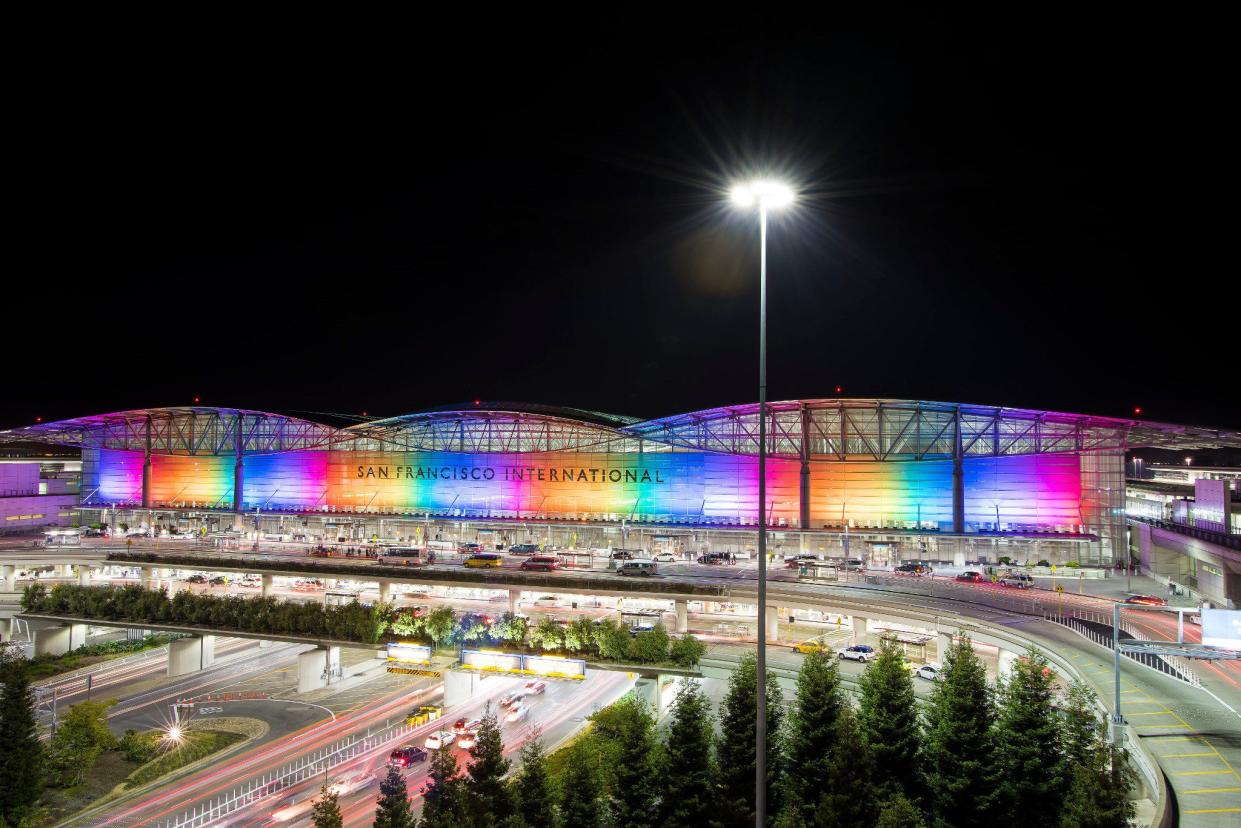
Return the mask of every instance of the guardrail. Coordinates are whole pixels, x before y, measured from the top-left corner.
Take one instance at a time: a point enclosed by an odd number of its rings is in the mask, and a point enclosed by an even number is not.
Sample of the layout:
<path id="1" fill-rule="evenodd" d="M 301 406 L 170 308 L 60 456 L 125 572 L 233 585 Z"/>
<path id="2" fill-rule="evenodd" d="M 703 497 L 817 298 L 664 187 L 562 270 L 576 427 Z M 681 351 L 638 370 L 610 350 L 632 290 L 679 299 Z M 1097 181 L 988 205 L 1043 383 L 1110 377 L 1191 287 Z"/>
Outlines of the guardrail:
<path id="1" fill-rule="evenodd" d="M 403 723 L 385 729 L 377 733 L 341 741 L 289 763 L 274 771 L 259 777 L 183 812 L 171 819 L 155 824 L 161 828 L 201 828 L 268 797 L 278 794 L 286 789 L 345 764 L 390 742 L 395 741 L 412 733 L 417 728 Z"/>

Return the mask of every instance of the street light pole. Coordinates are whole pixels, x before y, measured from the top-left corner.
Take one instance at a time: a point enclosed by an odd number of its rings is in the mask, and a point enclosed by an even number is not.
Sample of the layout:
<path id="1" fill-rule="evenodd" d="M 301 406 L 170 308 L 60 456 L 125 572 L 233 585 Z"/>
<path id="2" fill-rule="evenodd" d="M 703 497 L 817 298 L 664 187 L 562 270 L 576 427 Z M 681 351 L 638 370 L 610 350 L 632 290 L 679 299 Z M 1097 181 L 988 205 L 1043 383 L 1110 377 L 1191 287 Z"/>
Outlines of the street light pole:
<path id="1" fill-rule="evenodd" d="M 766 663 L 767 577 L 767 538 L 766 465 L 767 454 L 766 419 L 767 389 L 766 360 L 767 270 L 766 261 L 768 210 L 790 204 L 794 195 L 787 186 L 771 181 L 760 181 L 734 188 L 732 194 L 733 201 L 741 207 L 758 206 L 760 223 L 760 320 L 758 417 L 759 421 L 758 472 L 758 586 L 756 672 L 755 816 L 757 828 L 764 828 L 766 822 L 767 732 Z"/>

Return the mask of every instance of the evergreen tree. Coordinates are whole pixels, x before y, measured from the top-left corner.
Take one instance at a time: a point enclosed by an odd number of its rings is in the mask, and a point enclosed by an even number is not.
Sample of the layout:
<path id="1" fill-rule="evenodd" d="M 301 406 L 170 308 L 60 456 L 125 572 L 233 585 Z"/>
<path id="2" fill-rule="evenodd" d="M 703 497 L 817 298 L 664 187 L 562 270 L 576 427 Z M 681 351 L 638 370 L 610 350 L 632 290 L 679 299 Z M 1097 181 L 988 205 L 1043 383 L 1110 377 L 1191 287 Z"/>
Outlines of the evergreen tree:
<path id="1" fill-rule="evenodd" d="M 14 657 L 5 648 L 0 654 L 0 742 L 0 823 L 16 825 L 29 815 L 43 789 L 43 751 L 38 735 L 34 698 L 25 660 Z"/>
<path id="2" fill-rule="evenodd" d="M 454 828 L 468 824 L 465 792 L 454 750 L 447 747 L 432 751 L 421 823 L 426 828 Z"/>
<path id="3" fill-rule="evenodd" d="M 861 696 L 858 720 L 862 733 L 874 756 L 876 795 L 882 801 L 901 792 L 915 802 L 920 798 L 921 788 L 918 772 L 918 753 L 919 745 L 918 720 L 911 674 L 905 665 L 905 658 L 898 643 L 883 640 L 876 658 L 866 669 L 860 679 Z"/>
<path id="4" fill-rule="evenodd" d="M 814 825 L 820 828 L 870 828 L 874 822 L 876 799 L 873 788 L 874 760 L 869 744 L 863 737 L 857 717 L 850 706 L 844 705 L 837 717 L 834 736 L 823 793 L 814 812 Z"/>
<path id="5" fill-rule="evenodd" d="M 612 707 L 618 715 L 615 720 L 619 725 L 619 731 L 611 737 L 618 750 L 612 770 L 613 785 L 610 800 L 610 810 L 615 824 L 636 828 L 655 825 L 656 792 L 654 718 L 650 706 L 631 694 Z"/>
<path id="6" fill-rule="evenodd" d="M 898 793 L 896 796 L 885 801 L 881 807 L 875 824 L 877 828 L 924 828 L 925 822 L 921 813 L 908 798 Z"/>
<path id="7" fill-rule="evenodd" d="M 411 809 L 404 777 L 397 767 L 389 766 L 386 777 L 380 782 L 379 792 L 373 828 L 414 828 L 416 822 Z"/>
<path id="8" fill-rule="evenodd" d="M 1015 663 L 1011 675 L 1001 686 L 999 694 L 1000 703 L 995 731 L 995 764 L 998 774 L 991 813 L 993 820 L 1017 828 L 1043 828 L 1059 824 L 1063 797 L 1067 790 L 1068 773 L 1061 749 L 1060 725 L 1053 709 L 1054 693 L 1054 678 L 1044 657 L 1032 649 Z"/>
<path id="9" fill-rule="evenodd" d="M 785 779 L 785 808 L 798 811 L 788 815 L 794 820 L 809 821 L 826 784 L 832 746 L 834 742 L 837 719 L 845 702 L 842 696 L 837 661 L 830 655 L 816 649 L 807 654 L 798 674 L 795 704 L 789 715 L 789 725 L 785 737 L 787 768 Z"/>
<path id="10" fill-rule="evenodd" d="M 53 784 L 67 788 L 79 784 L 93 767 L 102 752 L 115 746 L 116 741 L 107 724 L 107 710 L 117 702 L 113 699 L 106 701 L 84 701 L 71 706 L 49 742 L 49 772 Z"/>
<path id="11" fill-rule="evenodd" d="M 726 825 L 751 826 L 755 823 L 755 754 L 757 707 L 756 679 L 757 671 L 754 655 L 746 655 L 729 678 L 728 691 L 721 705 L 719 718 L 721 733 L 718 749 L 718 761 L 722 786 L 726 802 L 721 815 Z M 778 789 L 781 777 L 781 724 L 783 720 L 782 698 L 774 676 L 767 675 L 767 812 L 770 819 L 780 812 Z"/>
<path id="12" fill-rule="evenodd" d="M 1074 681 L 1069 686 L 1063 705 L 1060 738 L 1061 749 L 1067 762 L 1072 766 L 1084 765 L 1088 763 L 1092 753 L 1100 748 L 1100 730 L 1102 724 L 1094 706 L 1094 693 L 1088 686 L 1079 681 Z"/>
<path id="13" fill-rule="evenodd" d="M 990 785 L 987 781 L 992 772 L 994 709 L 983 664 L 976 654 L 968 637 L 962 637 L 947 650 L 940 676 L 931 693 L 926 712 L 923 757 L 929 811 L 935 823 L 963 828 L 993 824 L 994 820 L 987 812 L 986 801 L 978 795 L 979 785 Z"/>
<path id="14" fill-rule="evenodd" d="M 708 701 L 696 683 L 690 682 L 678 693 L 664 745 L 660 778 L 660 825 L 698 828 L 717 818 L 715 796 L 715 773 L 712 761 L 713 732 Z"/>
<path id="15" fill-rule="evenodd" d="M 475 744 L 469 749 L 470 761 L 466 770 L 465 791 L 469 811 L 476 825 L 495 824 L 512 810 L 512 803 L 504 779 L 512 764 L 504 755 L 504 746 L 497 717 L 488 705 L 478 730 Z"/>
<path id="16" fill-rule="evenodd" d="M 1136 774 L 1128 762 L 1126 752 L 1109 742 L 1106 723 L 1095 706 L 1094 696 L 1089 687 L 1076 681 L 1069 688 L 1060 724 L 1062 749 L 1070 776 L 1061 822 L 1062 828 L 1127 828 L 1137 811 L 1129 795 L 1136 782 Z"/>
<path id="17" fill-rule="evenodd" d="M 515 802 L 515 811 L 529 828 L 547 828 L 555 823 L 554 801 L 552 793 L 551 782 L 544 751 L 540 740 L 534 737 L 524 745 L 521 752 L 522 764 L 513 786 L 513 798 Z"/>
<path id="18" fill-rule="evenodd" d="M 560 816 L 562 828 L 596 828 L 600 823 L 601 814 L 599 805 L 600 791 L 598 772 L 595 766 L 595 758 L 584 742 L 579 742 L 571 748 L 567 761 L 567 769 L 562 780 L 560 803 Z"/>
<path id="19" fill-rule="evenodd" d="M 312 821 L 314 828 L 343 828 L 343 821 L 339 806 L 338 794 L 325 783 L 321 788 L 319 796 L 314 803 L 312 809 Z"/>

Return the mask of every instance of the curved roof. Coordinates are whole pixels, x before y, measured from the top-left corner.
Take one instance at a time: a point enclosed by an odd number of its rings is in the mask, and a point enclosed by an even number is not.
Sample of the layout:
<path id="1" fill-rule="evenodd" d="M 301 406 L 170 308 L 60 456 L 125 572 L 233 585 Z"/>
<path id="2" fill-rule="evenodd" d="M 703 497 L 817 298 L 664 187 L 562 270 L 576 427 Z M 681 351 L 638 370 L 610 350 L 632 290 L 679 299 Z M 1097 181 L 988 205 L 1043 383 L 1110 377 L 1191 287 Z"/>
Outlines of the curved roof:
<path id="1" fill-rule="evenodd" d="M 24 441 L 169 454 L 260 454 L 312 449 L 530 453 L 557 451 L 623 452 L 688 450 L 748 455 L 758 452 L 758 404 L 719 407 L 645 421 L 579 409 L 504 402 L 438 408 L 339 428 L 287 415 L 233 408 L 183 407 L 145 409 L 89 416 L 0 432 L 0 442 Z M 1241 448 L 1241 432 L 1079 414 L 956 403 L 882 399 L 811 399 L 768 403 L 768 449 L 772 456 L 789 458 L 898 461 L 1071 452 L 1111 451 L 1147 447 L 1180 449 Z"/>

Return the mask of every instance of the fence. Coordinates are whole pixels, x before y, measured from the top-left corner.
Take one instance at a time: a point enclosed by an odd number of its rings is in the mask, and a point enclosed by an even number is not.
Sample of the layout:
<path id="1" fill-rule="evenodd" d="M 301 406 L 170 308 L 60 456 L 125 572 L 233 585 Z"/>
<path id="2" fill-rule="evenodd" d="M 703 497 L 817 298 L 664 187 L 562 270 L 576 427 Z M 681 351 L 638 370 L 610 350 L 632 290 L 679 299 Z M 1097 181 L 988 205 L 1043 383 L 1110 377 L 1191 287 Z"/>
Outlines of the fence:
<path id="1" fill-rule="evenodd" d="M 1081 635 L 1110 650 L 1114 646 L 1112 619 L 1105 614 L 1078 611 L 1071 615 L 1051 613 L 1043 615 L 1045 619 L 1069 628 Z M 1122 655 L 1127 658 L 1163 674 L 1187 683 L 1194 687 L 1201 687 L 1200 681 L 1186 659 L 1174 656 L 1159 656 L 1148 653 L 1134 653 L 1126 651 L 1122 648 Z M 1122 640 L 1137 638 L 1132 632 L 1125 629 L 1123 623 L 1119 634 Z"/>
<path id="2" fill-rule="evenodd" d="M 239 785 L 228 792 L 196 805 L 173 818 L 156 824 L 157 828 L 201 828 L 252 804 L 333 769 L 374 750 L 389 742 L 408 736 L 416 729 L 405 722 L 384 729 L 376 733 L 344 740 L 293 761 L 274 771 Z"/>

